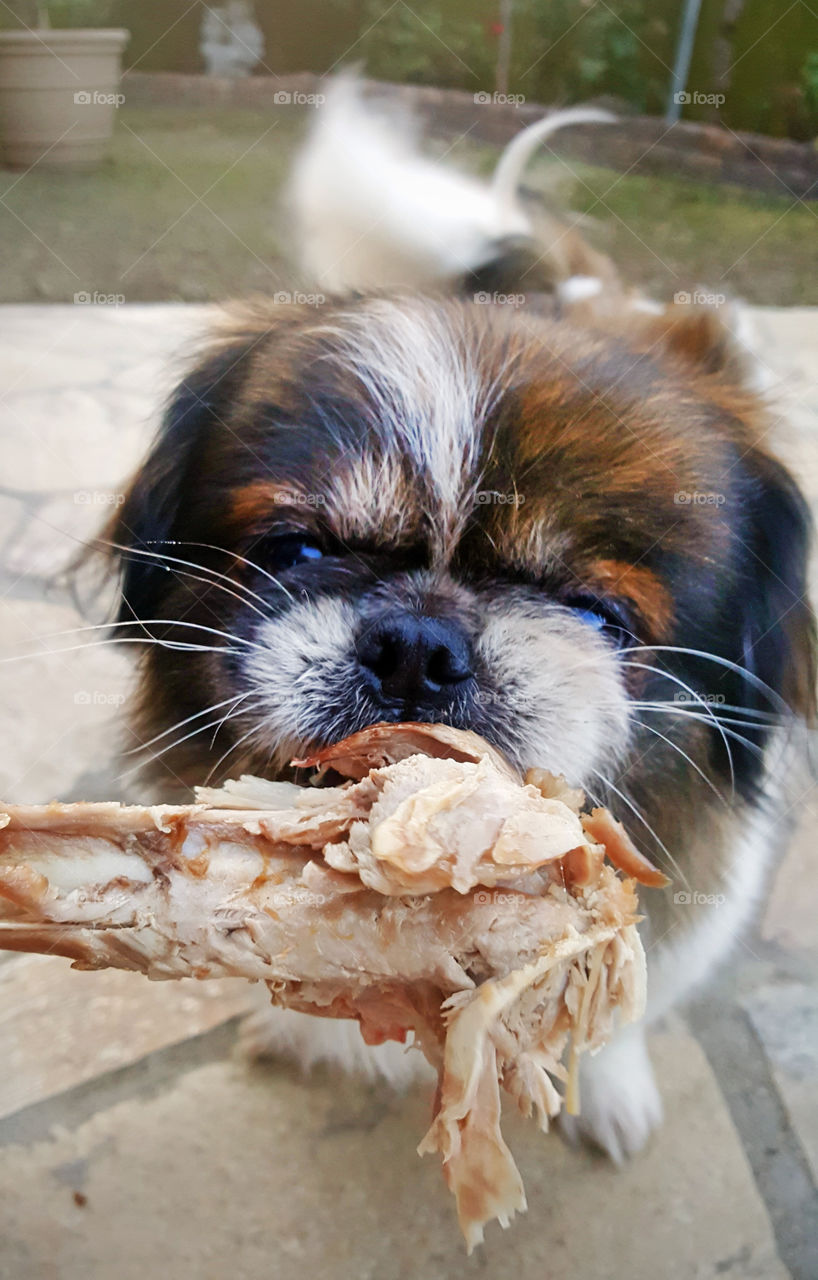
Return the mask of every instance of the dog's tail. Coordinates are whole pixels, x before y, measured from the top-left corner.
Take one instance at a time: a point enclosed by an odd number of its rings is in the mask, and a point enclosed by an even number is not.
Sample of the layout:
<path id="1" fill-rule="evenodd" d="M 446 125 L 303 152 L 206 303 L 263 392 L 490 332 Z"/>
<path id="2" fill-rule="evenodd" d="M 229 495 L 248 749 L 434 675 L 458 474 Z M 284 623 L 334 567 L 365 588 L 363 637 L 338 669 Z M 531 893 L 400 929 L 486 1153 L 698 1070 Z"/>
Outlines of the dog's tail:
<path id="1" fill-rule="evenodd" d="M 559 129 L 575 125 L 601 123 L 616 123 L 616 117 L 611 113 L 595 108 L 573 108 L 555 112 L 530 125 L 515 136 L 505 149 L 495 170 L 492 185 L 499 208 L 509 210 L 516 206 L 519 187 L 524 169 L 536 150 Z"/>
<path id="2" fill-rule="evenodd" d="M 315 287 L 331 292 L 395 286 L 434 287 L 476 275 L 502 255 L 532 237 L 532 223 L 516 197 L 522 171 L 536 148 L 560 128 L 578 124 L 611 122 L 615 117 L 588 107 L 555 112 L 519 133 L 503 153 L 492 180 L 488 184 L 443 163 L 425 157 L 419 150 L 416 125 L 406 111 L 377 109 L 366 102 L 360 82 L 346 73 L 335 79 L 294 167 L 289 190 L 289 204 L 304 267 Z"/>

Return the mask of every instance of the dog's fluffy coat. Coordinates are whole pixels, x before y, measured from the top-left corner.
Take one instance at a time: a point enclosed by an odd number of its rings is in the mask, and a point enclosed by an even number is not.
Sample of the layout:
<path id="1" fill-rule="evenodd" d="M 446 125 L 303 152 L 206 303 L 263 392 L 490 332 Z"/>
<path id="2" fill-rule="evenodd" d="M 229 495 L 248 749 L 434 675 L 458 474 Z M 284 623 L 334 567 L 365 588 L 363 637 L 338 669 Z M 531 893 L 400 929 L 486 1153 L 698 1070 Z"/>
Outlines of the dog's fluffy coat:
<path id="1" fill-rule="evenodd" d="M 292 197 L 317 288 L 333 296 L 322 306 L 257 303 L 236 309 L 177 391 L 153 451 L 135 480 L 112 533 L 123 562 L 122 626 L 147 635 L 136 733 L 149 747 L 153 791 L 248 771 L 281 775 L 291 757 L 407 708 L 385 708 L 362 678 L 357 646 L 363 633 L 393 608 L 455 624 L 469 641 L 473 674 L 443 707 L 412 707 L 412 718 L 441 719 L 482 733 L 519 764 L 559 771 L 613 809 L 682 892 L 725 897 L 723 906 L 689 906 L 668 894 L 646 893 L 651 1012 L 660 1015 L 723 957 L 759 894 L 774 832 L 787 726 L 813 709 L 813 624 L 804 588 L 809 524 L 796 484 L 764 444 L 771 417 L 751 386 L 746 353 L 715 313 L 684 307 L 655 308 L 629 295 L 575 232 L 546 222 L 546 241 L 508 191 L 529 144 L 519 144 L 492 188 L 440 173 L 362 107 L 355 88 L 345 81 L 328 102 L 296 171 Z M 618 1159 L 639 1148 L 662 1113 L 640 1032 L 632 1031 L 585 1066 L 581 1128 Z M 311 1026 L 291 1014 L 255 1024 L 256 1044 L 355 1063 L 361 1052 L 355 1027 Z M 328 168 L 329 156 L 349 174 L 366 173 L 367 187 L 341 190 Z M 387 1046 L 367 1061 L 394 1075 L 396 1056 Z M 525 298 L 525 305 L 488 305 L 486 290 Z"/>

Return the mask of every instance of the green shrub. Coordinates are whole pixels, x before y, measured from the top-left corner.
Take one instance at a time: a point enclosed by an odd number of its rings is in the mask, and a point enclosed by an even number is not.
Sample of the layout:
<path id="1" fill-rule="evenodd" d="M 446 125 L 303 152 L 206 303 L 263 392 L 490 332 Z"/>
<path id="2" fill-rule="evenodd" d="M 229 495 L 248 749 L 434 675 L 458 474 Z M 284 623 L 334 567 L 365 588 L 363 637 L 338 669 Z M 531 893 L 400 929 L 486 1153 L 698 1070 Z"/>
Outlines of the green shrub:
<path id="1" fill-rule="evenodd" d="M 803 65 L 801 77 L 805 104 L 810 113 L 815 117 L 815 125 L 818 130 L 818 51 L 813 51 L 807 55 Z"/>
<path id="2" fill-rule="evenodd" d="M 0 28 L 50 26 L 56 29 L 99 27 L 111 26 L 113 6 L 113 0 L 44 0 L 7 0 L 0 8 Z"/>
<path id="3" fill-rule="evenodd" d="M 474 90 L 493 87 L 493 72 L 497 40 L 490 32 L 490 19 L 496 15 L 496 6 L 481 0 L 452 0 L 444 6 L 437 0 L 418 0 L 409 8 L 401 3 L 385 11 L 383 0 L 364 0 L 359 27 L 364 33 L 350 56 L 362 59 L 368 75 L 380 79 Z"/>

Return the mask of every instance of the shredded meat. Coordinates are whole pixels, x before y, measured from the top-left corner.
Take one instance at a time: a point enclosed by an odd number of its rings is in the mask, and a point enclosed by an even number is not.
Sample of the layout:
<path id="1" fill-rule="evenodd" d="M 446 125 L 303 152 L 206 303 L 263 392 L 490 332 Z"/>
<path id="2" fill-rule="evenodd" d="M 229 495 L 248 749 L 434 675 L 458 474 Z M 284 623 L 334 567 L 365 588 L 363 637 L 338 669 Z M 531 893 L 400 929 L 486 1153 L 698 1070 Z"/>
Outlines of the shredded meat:
<path id="1" fill-rule="evenodd" d="M 606 863 L 599 835 L 611 831 L 618 865 L 652 883 L 659 872 L 621 843 L 627 838 L 604 811 L 581 817 L 581 795 L 550 775 L 530 775 L 527 784 L 481 739 L 439 725 L 376 726 L 304 762 L 351 779 L 338 787 L 306 788 L 245 777 L 215 791 L 201 789 L 194 805 L 143 807 L 102 804 L 0 806 L 0 947 L 67 955 L 77 968 L 121 967 L 157 978 L 240 976 L 267 982 L 274 1003 L 325 1016 L 356 1018 L 368 1043 L 411 1038 L 439 1072 L 435 1118 L 418 1150 L 440 1153 L 469 1249 L 482 1239 L 484 1222 L 496 1217 L 504 1226 L 526 1203 L 520 1176 L 500 1131 L 500 1089 L 545 1130 L 563 1103 L 575 1110 L 577 1054 L 601 1046 L 618 1022 L 640 1017 L 644 999 L 644 957 L 636 929 L 637 903 L 634 886 Z"/>

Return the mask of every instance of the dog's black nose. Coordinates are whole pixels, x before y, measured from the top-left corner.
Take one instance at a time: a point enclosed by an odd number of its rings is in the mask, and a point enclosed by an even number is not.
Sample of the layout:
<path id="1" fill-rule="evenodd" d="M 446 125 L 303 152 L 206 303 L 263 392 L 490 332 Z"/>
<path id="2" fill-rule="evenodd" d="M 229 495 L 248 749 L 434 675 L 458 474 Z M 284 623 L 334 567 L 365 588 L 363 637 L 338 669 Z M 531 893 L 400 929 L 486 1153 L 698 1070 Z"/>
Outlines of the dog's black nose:
<path id="1" fill-rule="evenodd" d="M 357 645 L 357 660 L 365 670 L 374 692 L 383 703 L 393 707 L 398 703 L 404 712 L 414 709 L 433 709 L 447 705 L 458 686 L 473 676 L 471 649 L 465 633 L 455 624 L 444 619 L 413 614 L 402 609 L 387 614 L 363 631 Z"/>

